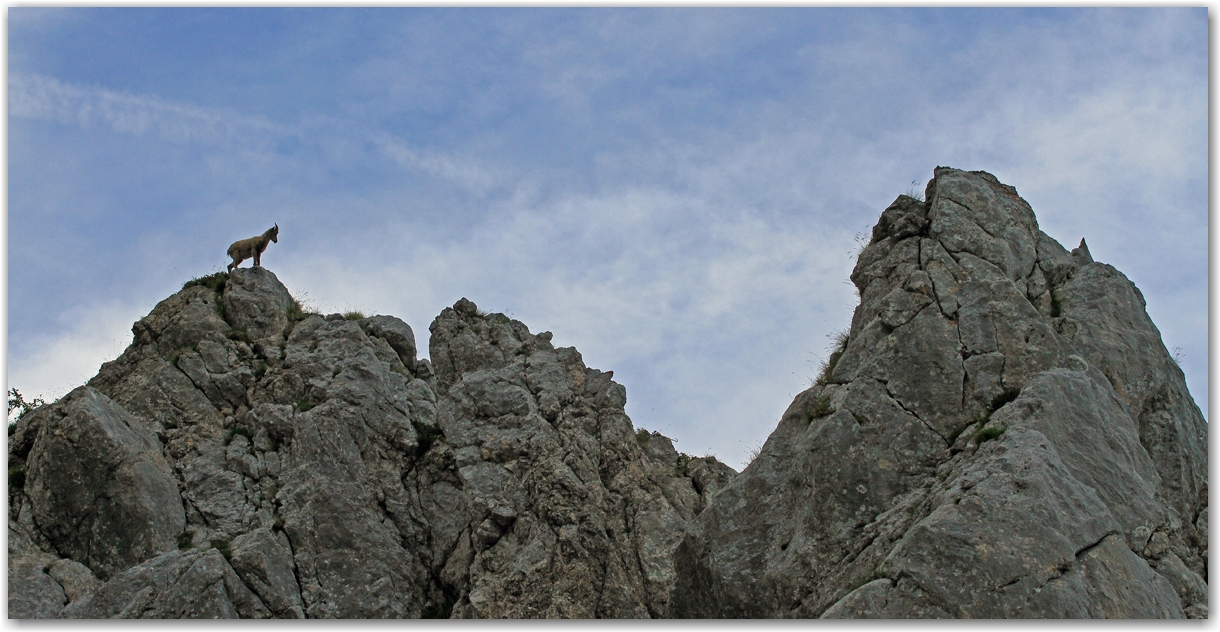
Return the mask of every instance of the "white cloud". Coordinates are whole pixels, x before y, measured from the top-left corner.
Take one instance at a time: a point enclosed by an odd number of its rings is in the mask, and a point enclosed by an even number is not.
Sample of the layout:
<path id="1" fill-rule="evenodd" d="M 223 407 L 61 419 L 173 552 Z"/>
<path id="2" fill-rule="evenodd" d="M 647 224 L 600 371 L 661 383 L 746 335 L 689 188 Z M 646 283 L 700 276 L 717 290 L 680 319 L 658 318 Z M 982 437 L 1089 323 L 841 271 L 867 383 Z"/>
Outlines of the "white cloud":
<path id="1" fill-rule="evenodd" d="M 92 378 L 103 363 L 117 358 L 132 340 L 131 327 L 134 322 L 146 314 L 149 310 L 138 306 L 113 303 L 76 309 L 59 320 L 66 321 L 62 334 L 36 337 L 25 346 L 29 351 L 18 355 L 10 353 L 8 365 L 8 387 L 19 389 L 27 401 L 39 396 L 50 403 Z"/>
<path id="2" fill-rule="evenodd" d="M 43 75 L 14 73 L 9 76 L 9 113 L 12 117 L 45 120 L 88 128 L 103 126 L 117 132 L 139 136 L 152 135 L 167 142 L 212 144 L 240 139 L 247 143 L 253 140 L 252 135 L 284 134 L 284 130 L 266 121 L 252 117 L 170 102 L 155 96 L 130 94 L 98 87 L 82 87 Z"/>

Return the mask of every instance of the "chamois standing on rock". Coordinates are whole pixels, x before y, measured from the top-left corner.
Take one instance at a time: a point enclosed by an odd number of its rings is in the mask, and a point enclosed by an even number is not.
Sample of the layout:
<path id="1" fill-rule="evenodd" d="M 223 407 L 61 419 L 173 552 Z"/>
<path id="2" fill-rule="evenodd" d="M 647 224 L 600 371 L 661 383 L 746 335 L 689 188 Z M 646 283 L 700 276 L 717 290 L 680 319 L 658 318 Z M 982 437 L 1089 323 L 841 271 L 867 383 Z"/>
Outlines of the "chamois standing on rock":
<path id="1" fill-rule="evenodd" d="M 255 266 L 259 266 L 261 262 L 261 255 L 266 249 L 270 242 L 278 242 L 278 223 L 261 235 L 237 241 L 230 246 L 227 253 L 234 261 L 226 267 L 230 274 L 244 259 L 253 258 Z"/>

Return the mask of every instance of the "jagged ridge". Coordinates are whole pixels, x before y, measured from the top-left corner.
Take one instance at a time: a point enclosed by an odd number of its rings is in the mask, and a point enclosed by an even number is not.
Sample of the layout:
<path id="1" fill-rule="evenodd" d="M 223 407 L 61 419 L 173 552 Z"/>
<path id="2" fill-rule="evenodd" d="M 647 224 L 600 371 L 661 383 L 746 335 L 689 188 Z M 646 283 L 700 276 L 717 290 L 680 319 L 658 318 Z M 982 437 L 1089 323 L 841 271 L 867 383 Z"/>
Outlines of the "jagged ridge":
<path id="1" fill-rule="evenodd" d="M 214 283 L 189 284 L 133 326 L 134 343 L 87 384 L 21 418 L 10 438 L 10 617 L 36 617 L 1154 617 L 1207 616 L 1207 429 L 1134 286 L 1116 269 L 1093 261 L 1084 242 L 1070 253 L 1041 231 L 1026 201 L 989 174 L 938 168 L 923 201 L 901 195 L 882 215 L 851 276 L 862 296 L 842 351 L 819 383 L 796 397 L 756 459 L 739 475 L 714 459 L 681 456 L 661 434 L 634 430 L 623 409 L 627 393 L 609 374 L 585 366 L 579 354 L 501 314 L 485 314 L 463 298 L 430 325 L 430 361 L 418 359 L 412 328 L 390 315 L 356 319 L 305 314 L 274 275 L 263 268 L 239 269 Z"/>

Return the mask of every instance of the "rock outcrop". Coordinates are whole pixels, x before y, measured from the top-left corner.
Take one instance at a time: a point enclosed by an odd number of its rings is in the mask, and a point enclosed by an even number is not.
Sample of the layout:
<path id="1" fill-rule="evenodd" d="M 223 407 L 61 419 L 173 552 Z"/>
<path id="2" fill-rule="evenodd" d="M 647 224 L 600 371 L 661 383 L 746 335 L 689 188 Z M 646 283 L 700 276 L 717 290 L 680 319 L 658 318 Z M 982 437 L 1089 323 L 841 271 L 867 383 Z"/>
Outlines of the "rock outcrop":
<path id="1" fill-rule="evenodd" d="M 762 617 L 1207 617 L 1207 440 L 1205 424 L 1132 283 L 1112 267 L 1093 261 L 1084 242 L 1070 252 L 1040 231 L 1029 205 L 989 174 L 938 168 L 923 201 L 901 195 L 882 215 L 851 276 L 862 297 L 844 341 L 817 385 L 798 395 L 754 461 L 740 474 L 715 460 L 682 454 L 661 434 L 635 428 L 624 412 L 627 391 L 606 372 L 586 367 L 579 353 L 501 314 L 485 314 L 465 298 L 443 311 L 430 326 L 429 359 L 420 359 L 412 327 L 391 315 L 362 318 L 304 313 L 274 274 L 258 266 L 191 282 L 134 325 L 132 346 L 79 389 L 20 418 L 9 441 L 9 614 L 11 618 Z"/>
<path id="2" fill-rule="evenodd" d="M 84 387 L 21 418 L 10 438 L 10 615 L 16 617 L 647 617 L 664 615 L 675 578 L 671 556 L 687 525 L 735 472 L 713 459 L 681 456 L 663 436 L 636 431 L 623 411 L 626 391 L 606 373 L 586 367 L 576 349 L 553 347 L 550 333 L 531 334 L 525 325 L 499 314 L 485 315 L 464 298 L 432 324 L 432 362 L 418 359 L 412 328 L 394 317 L 348 318 L 304 313 L 270 271 L 255 267 L 182 289 L 133 326 L 134 343 Z"/>
<path id="3" fill-rule="evenodd" d="M 851 277 L 862 297 L 845 340 L 820 382 L 796 398 L 758 456 L 699 516 L 676 553 L 677 576 L 668 614 L 680 617 L 1206 617 L 1207 427 L 1145 310 L 1141 294 L 1121 273 L 1092 259 L 1084 243 L 1070 253 L 1039 229 L 1033 212 L 1014 190 L 985 173 L 938 168 L 923 201 L 901 195 L 883 214 Z"/>

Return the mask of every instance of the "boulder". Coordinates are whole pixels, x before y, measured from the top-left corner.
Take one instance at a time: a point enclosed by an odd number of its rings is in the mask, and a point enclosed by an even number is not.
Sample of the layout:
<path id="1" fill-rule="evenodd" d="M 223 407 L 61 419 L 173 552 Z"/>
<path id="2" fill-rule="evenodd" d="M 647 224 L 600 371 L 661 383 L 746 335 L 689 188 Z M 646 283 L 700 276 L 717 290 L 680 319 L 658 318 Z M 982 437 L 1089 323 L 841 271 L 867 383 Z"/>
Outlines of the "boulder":
<path id="1" fill-rule="evenodd" d="M 31 414 L 41 416 L 39 433 L 27 458 L 25 492 L 29 498 L 34 521 L 59 554 L 87 565 L 100 579 L 107 579 L 116 573 L 173 547 L 186 522 L 176 478 L 161 452 L 161 443 L 152 431 L 103 394 L 87 386 L 78 388 L 51 406 L 44 407 Z"/>

